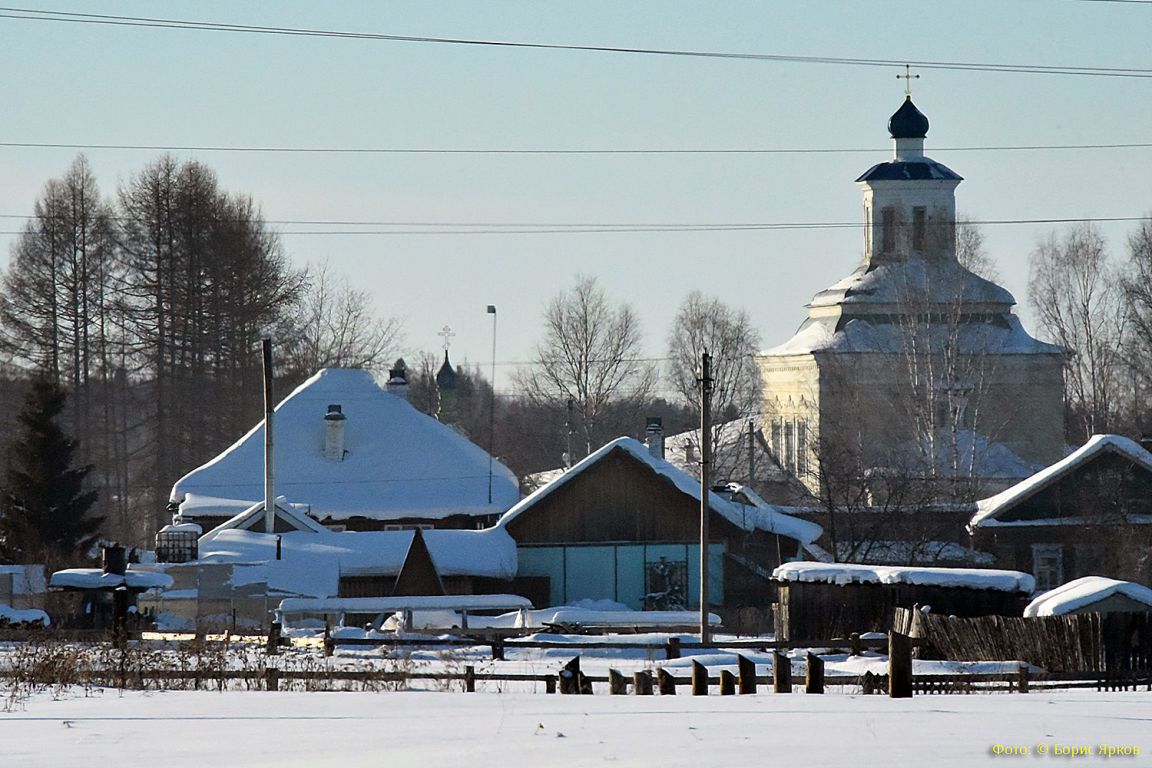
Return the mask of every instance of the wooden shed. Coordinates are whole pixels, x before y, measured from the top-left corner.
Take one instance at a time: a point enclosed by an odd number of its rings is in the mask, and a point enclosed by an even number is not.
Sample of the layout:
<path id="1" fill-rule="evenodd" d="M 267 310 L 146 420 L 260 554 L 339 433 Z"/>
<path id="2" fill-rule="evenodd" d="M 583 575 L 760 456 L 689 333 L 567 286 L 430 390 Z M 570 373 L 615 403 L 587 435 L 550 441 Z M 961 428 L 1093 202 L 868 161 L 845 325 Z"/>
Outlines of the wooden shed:
<path id="1" fill-rule="evenodd" d="M 778 601 L 775 614 L 775 631 L 778 639 L 809 641 L 846 637 L 854 632 L 883 632 L 892 628 L 895 609 L 916 607 L 936 613 L 965 617 L 992 615 L 1019 616 L 1033 588 L 1032 576 L 1019 572 L 984 569 L 878 566 L 797 562 L 780 566 L 773 572 L 778 584 Z"/>

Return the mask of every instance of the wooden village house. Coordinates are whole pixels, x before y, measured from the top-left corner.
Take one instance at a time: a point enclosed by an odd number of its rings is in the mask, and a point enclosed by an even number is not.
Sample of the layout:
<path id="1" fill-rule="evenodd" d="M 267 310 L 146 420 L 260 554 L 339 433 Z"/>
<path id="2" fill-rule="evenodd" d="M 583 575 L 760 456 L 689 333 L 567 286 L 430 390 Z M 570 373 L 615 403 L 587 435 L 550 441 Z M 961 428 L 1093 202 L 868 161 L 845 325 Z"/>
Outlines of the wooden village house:
<path id="1" fill-rule="evenodd" d="M 1148 583 L 1152 582 L 1152 453 L 1131 439 L 1116 435 L 1096 435 L 1079 449 L 1031 477 L 994 496 L 980 501 L 969 525 L 974 547 L 993 554 L 997 565 L 1033 573 L 1039 590 L 1047 591 L 1079 577 L 1097 575 Z"/>
<path id="2" fill-rule="evenodd" d="M 570 605 L 578 601 L 611 601 L 636 609 L 683 610 L 699 604 L 700 483 L 630 437 L 610 442 L 512 507 L 496 525 L 517 541 L 518 571 L 513 592 L 529 597 L 536 605 Z M 806 548 L 823 533 L 818 525 L 791 516 L 748 493 L 741 504 L 739 489 L 724 488 L 710 494 L 710 603 L 720 613 L 744 605 L 768 605 L 773 600 L 768 575 L 781 562 L 806 557 Z"/>

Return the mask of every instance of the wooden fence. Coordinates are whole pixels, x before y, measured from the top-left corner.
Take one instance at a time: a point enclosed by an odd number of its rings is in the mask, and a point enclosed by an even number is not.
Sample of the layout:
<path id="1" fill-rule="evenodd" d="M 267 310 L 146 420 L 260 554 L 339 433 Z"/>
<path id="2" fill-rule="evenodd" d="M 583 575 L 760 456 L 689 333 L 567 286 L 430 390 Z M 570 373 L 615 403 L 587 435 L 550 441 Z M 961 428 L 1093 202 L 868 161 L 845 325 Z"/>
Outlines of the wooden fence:
<path id="1" fill-rule="evenodd" d="M 1014 659 L 1027 662 L 1052 672 L 1089 673 L 1103 679 L 1138 678 L 1152 674 L 1152 613 L 1086 614 L 1027 618 L 994 616 L 959 618 L 898 608 L 895 622 L 897 630 L 922 639 L 922 654 L 948 659 L 969 661 Z"/>

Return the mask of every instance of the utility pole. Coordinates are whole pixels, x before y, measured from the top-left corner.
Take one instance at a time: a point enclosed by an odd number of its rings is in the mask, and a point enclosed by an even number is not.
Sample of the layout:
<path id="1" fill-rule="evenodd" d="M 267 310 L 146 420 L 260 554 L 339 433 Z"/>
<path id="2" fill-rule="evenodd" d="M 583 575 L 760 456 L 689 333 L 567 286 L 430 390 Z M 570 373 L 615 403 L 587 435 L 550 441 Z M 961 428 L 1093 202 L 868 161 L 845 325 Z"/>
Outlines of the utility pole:
<path id="1" fill-rule="evenodd" d="M 573 465 L 572 452 L 572 439 L 574 432 L 574 399 L 570 397 L 567 401 L 567 410 L 566 425 L 567 439 L 565 457 L 565 463 L 566 469 L 570 469 Z"/>
<path id="2" fill-rule="evenodd" d="M 700 385 L 701 411 L 700 439 L 701 447 L 700 567 L 700 628 L 701 644 L 710 642 L 709 605 L 709 517 L 710 513 L 709 496 L 712 457 L 711 434 L 711 401 L 713 386 L 713 380 L 711 374 L 711 355 L 705 351 L 702 356 L 702 364 L 701 377 L 697 380 Z"/>
<path id="3" fill-rule="evenodd" d="M 495 422 L 494 418 L 496 389 L 496 341 L 497 319 L 497 309 L 495 305 L 487 305 L 487 313 L 492 316 L 492 347 L 491 370 L 491 391 L 489 407 L 489 460 L 487 501 L 490 506 L 493 500 L 493 467 L 495 448 Z"/>
<path id="4" fill-rule="evenodd" d="M 270 338 L 263 338 L 262 343 L 263 381 L 265 412 L 265 491 L 264 495 L 265 509 L 265 532 L 269 534 L 274 533 L 275 515 L 274 467 L 273 435 L 274 406 L 272 382 L 273 378 L 272 367 L 272 351 Z"/>

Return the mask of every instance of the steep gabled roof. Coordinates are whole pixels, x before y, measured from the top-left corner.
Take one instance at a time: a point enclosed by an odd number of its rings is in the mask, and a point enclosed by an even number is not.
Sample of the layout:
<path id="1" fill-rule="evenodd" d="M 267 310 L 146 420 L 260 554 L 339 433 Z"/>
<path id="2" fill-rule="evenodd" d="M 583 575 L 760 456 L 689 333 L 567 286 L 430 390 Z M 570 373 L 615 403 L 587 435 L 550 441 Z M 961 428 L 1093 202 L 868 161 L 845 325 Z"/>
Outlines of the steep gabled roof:
<path id="1" fill-rule="evenodd" d="M 489 454 L 449 427 L 418 411 L 404 399 L 386 391 L 371 372 L 363 370 L 323 369 L 291 393 L 275 408 L 276 491 L 295 502 L 309 505 L 312 517 L 339 519 L 358 517 L 387 520 L 409 517 L 437 519 L 457 514 L 483 515 L 503 512 L 520 498 L 515 476 L 499 461 L 490 462 Z M 263 457 L 264 429 L 262 421 L 220 455 L 178 480 L 172 489 L 171 500 L 179 501 L 189 494 L 256 502 L 263 498 Z M 324 458 L 325 415 L 328 404 L 340 404 L 347 419 L 344 423 L 345 458 L 339 461 Z M 489 473 L 491 467 L 491 500 L 489 504 Z"/>
<path id="2" fill-rule="evenodd" d="M 506 512 L 495 525 L 499 528 L 503 528 L 561 487 L 571 482 L 615 451 L 622 451 L 643 466 L 673 485 L 678 491 L 700 502 L 700 481 L 666 461 L 655 457 L 644 444 L 630 437 L 621 437 L 608 443 L 522 500 Z M 731 501 L 717 493 L 709 493 L 709 507 L 735 526 L 748 531 L 761 530 L 788 536 L 807 544 L 819 537 L 822 531 L 818 525 L 789 516 L 760 500 L 763 507 Z"/>
<path id="3" fill-rule="evenodd" d="M 1003 513 L 1055 483 L 1075 470 L 1103 454 L 1112 453 L 1123 456 L 1147 471 L 1152 473 L 1152 455 L 1133 440 L 1119 435 L 1105 434 L 1094 436 L 1081 447 L 1061 460 L 994 496 L 977 502 L 977 512 L 969 522 L 969 529 L 992 526 L 1000 524 L 997 518 Z"/>

